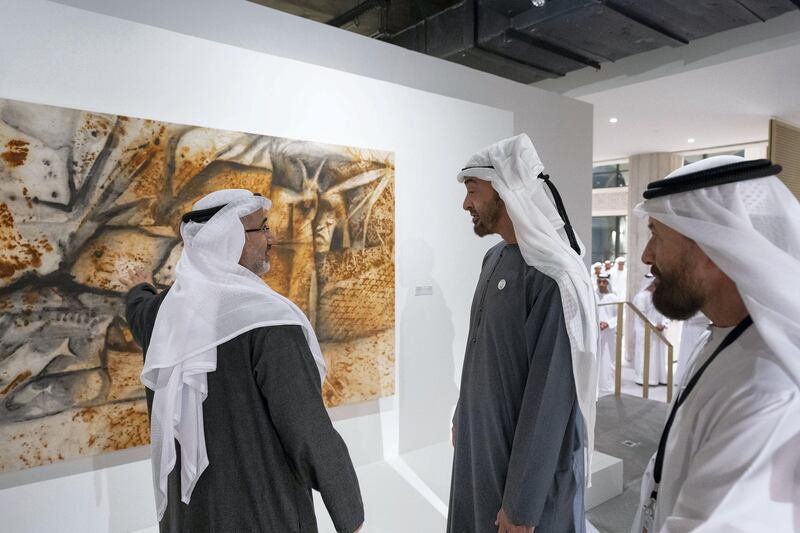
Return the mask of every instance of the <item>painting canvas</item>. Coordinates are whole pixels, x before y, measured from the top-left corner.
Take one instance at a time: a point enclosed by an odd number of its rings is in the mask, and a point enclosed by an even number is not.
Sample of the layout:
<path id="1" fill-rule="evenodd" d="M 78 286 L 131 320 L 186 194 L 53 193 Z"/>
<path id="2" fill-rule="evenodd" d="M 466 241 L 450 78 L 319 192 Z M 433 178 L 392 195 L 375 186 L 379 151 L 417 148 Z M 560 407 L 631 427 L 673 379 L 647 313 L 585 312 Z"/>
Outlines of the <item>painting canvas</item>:
<path id="1" fill-rule="evenodd" d="M 149 432 L 144 390 L 139 380 L 143 359 L 124 321 L 123 286 L 126 270 L 146 265 L 161 289 L 171 285 L 182 248 L 179 233 L 180 216 L 205 194 L 223 188 L 246 188 L 273 200 L 269 223 L 276 243 L 271 255 L 272 268 L 263 280 L 299 305 L 313 323 L 330 369 L 322 393 L 328 407 L 394 395 L 394 155 L 389 152 L 220 130 L 4 100 L 0 99 L 0 443 L 0 472 L 13 471 L 72 458 L 148 444 Z"/>

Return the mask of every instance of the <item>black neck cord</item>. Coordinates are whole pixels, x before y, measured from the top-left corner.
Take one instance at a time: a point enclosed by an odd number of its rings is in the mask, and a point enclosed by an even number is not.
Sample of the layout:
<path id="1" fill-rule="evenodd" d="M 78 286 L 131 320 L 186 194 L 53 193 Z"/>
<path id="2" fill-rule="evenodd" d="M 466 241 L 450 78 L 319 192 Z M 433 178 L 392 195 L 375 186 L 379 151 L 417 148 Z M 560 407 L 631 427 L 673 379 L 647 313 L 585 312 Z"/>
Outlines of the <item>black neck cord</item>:
<path id="1" fill-rule="evenodd" d="M 579 246 L 573 229 L 571 225 L 562 199 L 556 187 L 550 180 L 549 174 L 540 173 L 537 177 L 544 181 L 551 193 L 558 213 L 564 223 L 564 227 L 570 246 L 576 253 L 580 255 L 581 251 Z"/>
<path id="2" fill-rule="evenodd" d="M 667 439 L 677 413 L 699 381 L 704 372 L 720 353 L 738 339 L 741 335 L 749 326 L 753 324 L 752 318 L 748 315 L 731 331 L 714 351 L 708 359 L 692 377 L 685 388 L 678 397 L 673 406 L 660 439 L 654 469 L 653 476 L 656 486 L 660 483 L 662 475 L 664 458 Z M 657 488 L 651 493 L 651 498 L 657 499 Z"/>

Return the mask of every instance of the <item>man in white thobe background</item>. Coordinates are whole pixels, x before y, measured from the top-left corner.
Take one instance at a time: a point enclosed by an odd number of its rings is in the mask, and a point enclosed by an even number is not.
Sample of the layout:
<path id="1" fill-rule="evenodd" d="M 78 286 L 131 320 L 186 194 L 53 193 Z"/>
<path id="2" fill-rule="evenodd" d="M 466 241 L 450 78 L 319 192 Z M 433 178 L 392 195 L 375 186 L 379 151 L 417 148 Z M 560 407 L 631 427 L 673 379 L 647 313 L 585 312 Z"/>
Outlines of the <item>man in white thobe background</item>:
<path id="1" fill-rule="evenodd" d="M 677 385 L 680 381 L 684 371 L 691 360 L 694 353 L 699 344 L 706 342 L 709 329 L 709 319 L 699 310 L 696 314 L 683 322 L 682 327 L 677 359 L 677 368 L 673 385 L 677 390 Z"/>
<path id="2" fill-rule="evenodd" d="M 625 268 L 625 257 L 617 257 L 615 261 L 615 265 L 610 273 L 611 281 L 615 293 L 621 300 L 625 301 L 627 293 L 627 271 Z"/>
<path id="3" fill-rule="evenodd" d="M 652 386 L 667 383 L 667 349 L 665 344 L 652 330 L 650 336 L 649 367 L 648 384 Z M 654 284 L 650 283 L 634 297 L 633 304 L 642 312 L 658 331 L 664 331 L 669 322 L 667 318 L 657 310 L 653 304 L 653 292 L 655 288 Z M 635 376 L 635 382 L 641 386 L 644 381 L 645 324 L 638 315 L 635 319 L 635 356 L 634 360 Z"/>
<path id="4" fill-rule="evenodd" d="M 598 368 L 599 376 L 598 387 L 600 396 L 614 393 L 616 361 L 616 334 L 618 305 L 600 305 L 604 304 L 616 304 L 620 299 L 613 293 L 608 274 L 601 274 L 597 280 L 597 301 L 598 305 L 599 333 Z"/>

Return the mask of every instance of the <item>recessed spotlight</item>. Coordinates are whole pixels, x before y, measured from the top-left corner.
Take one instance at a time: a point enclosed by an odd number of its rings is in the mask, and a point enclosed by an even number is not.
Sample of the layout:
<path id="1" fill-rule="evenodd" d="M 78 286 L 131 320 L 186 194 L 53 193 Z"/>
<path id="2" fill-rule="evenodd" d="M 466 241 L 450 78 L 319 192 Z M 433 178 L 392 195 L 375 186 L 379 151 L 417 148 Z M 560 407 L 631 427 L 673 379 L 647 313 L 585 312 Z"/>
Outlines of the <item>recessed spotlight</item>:
<path id="1" fill-rule="evenodd" d="M 616 117 L 611 117 L 609 120 L 609 121 L 611 124 L 615 124 L 618 123 L 618 118 Z"/>
<path id="2" fill-rule="evenodd" d="M 687 142 L 691 144 L 695 142 L 695 139 L 694 138 L 690 138 L 686 140 L 688 141 Z"/>

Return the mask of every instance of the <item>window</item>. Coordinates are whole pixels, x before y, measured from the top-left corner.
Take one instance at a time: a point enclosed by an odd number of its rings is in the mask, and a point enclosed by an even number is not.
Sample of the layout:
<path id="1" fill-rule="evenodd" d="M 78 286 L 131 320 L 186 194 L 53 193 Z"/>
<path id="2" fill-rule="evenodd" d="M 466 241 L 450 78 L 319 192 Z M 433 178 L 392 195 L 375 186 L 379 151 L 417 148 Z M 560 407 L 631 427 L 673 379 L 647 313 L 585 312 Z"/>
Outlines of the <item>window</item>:
<path id="1" fill-rule="evenodd" d="M 733 155 L 743 157 L 745 157 L 745 149 L 740 150 L 723 152 L 707 153 L 691 155 L 684 156 L 684 165 L 690 164 L 698 161 L 703 160 L 709 157 L 723 155 Z"/>
<path id="2" fill-rule="evenodd" d="M 627 163 L 603 165 L 593 167 L 593 189 L 604 188 L 623 187 L 627 186 L 629 172 L 629 168 Z"/>
<path id="3" fill-rule="evenodd" d="M 627 216 L 602 216 L 592 218 L 592 262 L 602 262 L 608 259 L 612 261 L 617 257 L 626 255 L 627 251 Z"/>

